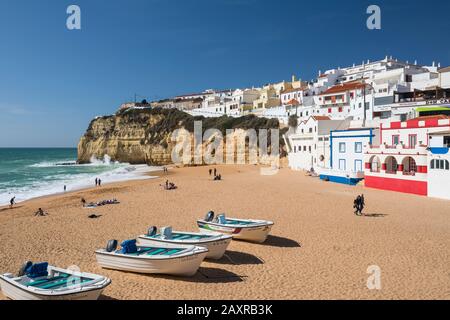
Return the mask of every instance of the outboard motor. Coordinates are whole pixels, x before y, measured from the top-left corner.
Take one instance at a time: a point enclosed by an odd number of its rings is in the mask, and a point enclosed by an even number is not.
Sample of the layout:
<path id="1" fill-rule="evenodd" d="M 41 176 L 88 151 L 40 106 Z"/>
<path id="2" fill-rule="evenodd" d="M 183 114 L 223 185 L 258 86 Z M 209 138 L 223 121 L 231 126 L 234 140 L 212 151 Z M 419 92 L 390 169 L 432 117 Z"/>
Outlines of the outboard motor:
<path id="1" fill-rule="evenodd" d="M 213 211 L 209 211 L 206 216 L 205 219 L 206 222 L 210 222 L 213 221 L 214 217 L 214 215 L 215 215 Z"/>
<path id="2" fill-rule="evenodd" d="M 106 251 L 108 252 L 112 252 L 116 250 L 118 245 L 118 241 L 116 240 L 109 240 L 106 247 Z"/>
<path id="3" fill-rule="evenodd" d="M 147 235 L 151 237 L 155 236 L 157 233 L 157 227 L 155 226 L 153 226 L 149 228 L 148 231 Z"/>
<path id="4" fill-rule="evenodd" d="M 26 274 L 26 270 L 30 268 L 33 264 L 31 261 L 26 261 L 22 266 L 19 271 L 18 273 L 18 277 L 21 277 L 25 275 Z"/>
<path id="5" fill-rule="evenodd" d="M 223 213 L 217 216 L 217 223 L 222 224 L 227 224 L 226 217 L 225 218 L 225 213 Z"/>
<path id="6" fill-rule="evenodd" d="M 161 229 L 161 233 L 164 239 L 172 239 L 172 227 L 164 227 Z"/>

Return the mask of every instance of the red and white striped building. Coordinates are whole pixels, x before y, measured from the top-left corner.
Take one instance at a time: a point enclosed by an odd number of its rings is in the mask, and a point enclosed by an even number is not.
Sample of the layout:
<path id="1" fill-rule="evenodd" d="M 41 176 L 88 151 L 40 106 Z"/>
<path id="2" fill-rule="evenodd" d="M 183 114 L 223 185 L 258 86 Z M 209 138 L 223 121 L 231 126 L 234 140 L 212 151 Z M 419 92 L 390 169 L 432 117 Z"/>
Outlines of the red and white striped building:
<path id="1" fill-rule="evenodd" d="M 373 145 L 366 148 L 364 156 L 365 168 L 365 184 L 367 187 L 428 196 L 428 158 L 429 134 L 437 132 L 441 132 L 450 130 L 450 117 L 442 115 L 435 116 L 421 117 L 403 122 L 391 122 L 389 125 L 380 125 L 380 139 L 378 147 Z"/>

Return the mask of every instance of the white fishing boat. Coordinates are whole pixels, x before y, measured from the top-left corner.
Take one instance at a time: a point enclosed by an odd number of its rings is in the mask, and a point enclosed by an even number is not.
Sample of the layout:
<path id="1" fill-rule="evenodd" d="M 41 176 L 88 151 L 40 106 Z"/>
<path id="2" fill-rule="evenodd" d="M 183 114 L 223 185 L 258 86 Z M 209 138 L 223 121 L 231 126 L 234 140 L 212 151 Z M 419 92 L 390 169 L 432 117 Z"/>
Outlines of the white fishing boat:
<path id="1" fill-rule="evenodd" d="M 156 227 L 151 227 L 146 235 L 140 235 L 138 238 L 138 245 L 143 246 L 157 246 L 161 244 L 166 243 L 177 245 L 192 245 L 206 248 L 208 251 L 206 258 L 216 260 L 221 259 L 232 239 L 232 236 L 219 233 L 213 233 L 209 234 L 190 232 L 173 231 L 171 226 L 162 228 L 160 233 Z"/>
<path id="2" fill-rule="evenodd" d="M 201 232 L 207 234 L 219 232 L 225 234 L 232 235 L 233 239 L 245 240 L 250 242 L 263 243 L 269 234 L 274 223 L 270 221 L 244 219 L 226 218 L 224 214 L 218 215 L 215 219 L 214 212 L 210 211 L 206 216 L 205 219 L 196 221 Z"/>
<path id="3" fill-rule="evenodd" d="M 28 261 L 22 268 L 17 276 L 10 273 L 0 275 L 0 285 L 2 293 L 7 297 L 13 300 L 97 300 L 104 289 L 111 283 L 110 279 L 102 276 L 88 273 L 85 273 L 49 266 L 47 262 L 34 264 Z"/>
<path id="4" fill-rule="evenodd" d="M 117 240 L 111 240 L 105 249 L 96 250 L 96 257 L 99 264 L 104 268 L 140 273 L 153 274 L 162 274 L 180 276 L 193 276 L 197 271 L 201 263 L 205 258 L 208 252 L 207 248 L 194 246 L 183 246 L 164 243 L 152 246 L 136 246 L 136 240 L 126 240 L 121 245 L 121 249 L 117 251 Z"/>

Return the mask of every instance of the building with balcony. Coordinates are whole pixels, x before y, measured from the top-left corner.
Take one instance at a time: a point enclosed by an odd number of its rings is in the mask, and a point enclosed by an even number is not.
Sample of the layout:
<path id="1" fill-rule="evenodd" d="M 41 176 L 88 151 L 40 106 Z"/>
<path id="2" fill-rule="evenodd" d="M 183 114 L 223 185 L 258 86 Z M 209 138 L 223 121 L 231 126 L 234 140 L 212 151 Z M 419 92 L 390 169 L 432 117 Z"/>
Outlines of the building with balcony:
<path id="1" fill-rule="evenodd" d="M 450 130 L 450 117 L 441 115 L 439 116 L 421 117 L 403 122 L 391 122 L 389 125 L 380 125 L 380 140 L 377 146 L 374 140 L 374 144 L 368 147 L 364 153 L 365 170 L 365 184 L 367 187 L 428 196 L 428 186 L 429 156 L 428 146 L 430 134 Z"/>

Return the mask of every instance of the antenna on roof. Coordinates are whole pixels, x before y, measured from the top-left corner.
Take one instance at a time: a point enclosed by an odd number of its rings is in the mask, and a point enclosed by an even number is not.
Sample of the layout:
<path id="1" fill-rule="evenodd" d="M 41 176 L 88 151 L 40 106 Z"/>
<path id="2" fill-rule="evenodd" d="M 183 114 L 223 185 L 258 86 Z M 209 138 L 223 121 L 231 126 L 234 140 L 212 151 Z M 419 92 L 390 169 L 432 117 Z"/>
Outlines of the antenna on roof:
<path id="1" fill-rule="evenodd" d="M 432 62 L 432 67 L 435 67 L 435 61 Z"/>
<path id="2" fill-rule="evenodd" d="M 438 64 L 438 68 L 442 67 L 441 66 L 440 61 Z"/>

